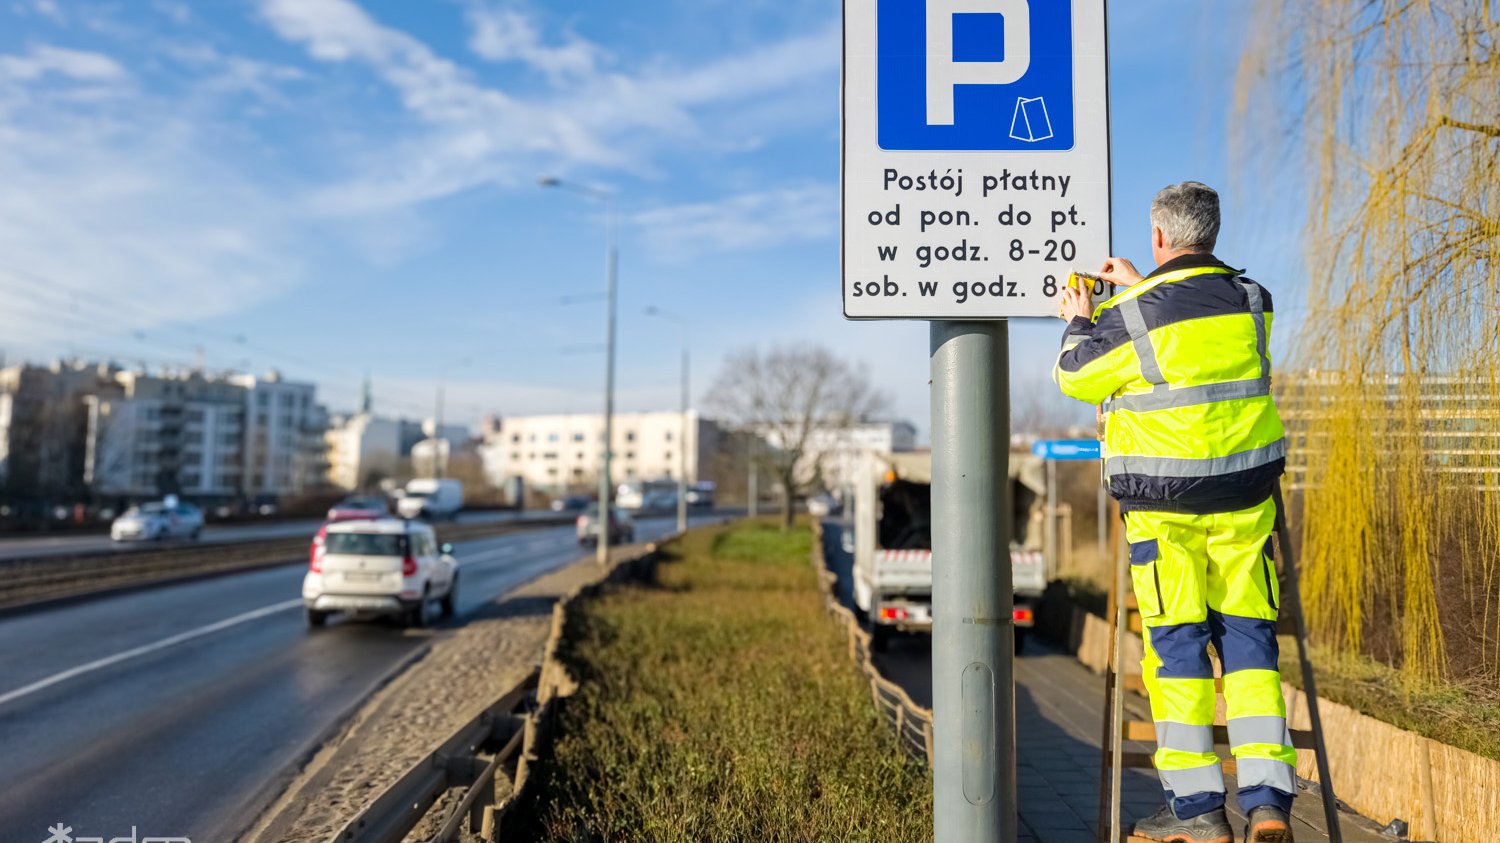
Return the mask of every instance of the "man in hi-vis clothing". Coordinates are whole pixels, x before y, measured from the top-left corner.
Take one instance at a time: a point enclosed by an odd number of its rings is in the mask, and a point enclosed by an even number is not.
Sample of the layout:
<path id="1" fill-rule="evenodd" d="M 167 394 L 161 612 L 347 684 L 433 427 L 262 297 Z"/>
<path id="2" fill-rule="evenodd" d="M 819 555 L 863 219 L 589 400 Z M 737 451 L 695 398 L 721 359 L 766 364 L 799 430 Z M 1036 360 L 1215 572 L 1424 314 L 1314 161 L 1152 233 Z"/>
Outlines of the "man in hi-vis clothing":
<path id="1" fill-rule="evenodd" d="M 1211 643 L 1222 664 L 1229 739 L 1237 765 L 1239 807 L 1250 816 L 1245 839 L 1259 843 L 1289 843 L 1296 756 L 1286 726 L 1275 633 L 1279 594 L 1271 542 L 1276 512 L 1271 493 L 1284 469 L 1284 434 L 1270 390 L 1271 365 L 1267 347 L 1273 306 L 1269 291 L 1211 255 L 1220 227 L 1218 194 L 1205 185 L 1189 181 L 1160 190 L 1150 208 L 1152 251 L 1158 268 L 1143 278 L 1127 260 L 1110 257 L 1098 274 L 1123 290 L 1094 309 L 1086 289 L 1064 291 L 1060 315 L 1068 322 L 1054 376 L 1064 394 L 1104 408 L 1104 473 L 1124 515 L 1133 586 L 1146 631 L 1143 671 L 1159 742 L 1154 758 L 1169 804 L 1135 825 L 1134 834 L 1156 841 L 1233 843 L 1225 810 L 1225 783 L 1214 749 L 1215 680 L 1208 650 Z"/>

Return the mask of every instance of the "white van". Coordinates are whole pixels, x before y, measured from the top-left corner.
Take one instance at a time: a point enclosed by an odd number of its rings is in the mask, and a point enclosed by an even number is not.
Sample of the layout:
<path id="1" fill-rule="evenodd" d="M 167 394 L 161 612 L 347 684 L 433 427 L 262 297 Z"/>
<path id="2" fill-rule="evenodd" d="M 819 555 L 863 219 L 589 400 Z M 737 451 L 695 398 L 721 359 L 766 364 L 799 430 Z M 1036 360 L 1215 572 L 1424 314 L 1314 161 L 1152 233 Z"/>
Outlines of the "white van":
<path id="1" fill-rule="evenodd" d="M 463 487 L 461 481 L 449 479 L 413 479 L 406 485 L 404 494 L 397 503 L 398 513 L 405 518 L 421 518 L 434 521 L 454 518 L 461 509 L 463 501 Z"/>
<path id="2" fill-rule="evenodd" d="M 309 627 L 323 627 L 329 615 L 336 612 L 355 617 L 400 616 L 409 626 L 420 627 L 429 623 L 431 603 L 438 602 L 444 617 L 454 614 L 458 580 L 458 566 L 451 554 L 451 544 L 438 545 L 432 527 L 419 522 L 384 519 L 329 524 L 322 553 L 314 553 L 303 584 L 302 595 Z"/>

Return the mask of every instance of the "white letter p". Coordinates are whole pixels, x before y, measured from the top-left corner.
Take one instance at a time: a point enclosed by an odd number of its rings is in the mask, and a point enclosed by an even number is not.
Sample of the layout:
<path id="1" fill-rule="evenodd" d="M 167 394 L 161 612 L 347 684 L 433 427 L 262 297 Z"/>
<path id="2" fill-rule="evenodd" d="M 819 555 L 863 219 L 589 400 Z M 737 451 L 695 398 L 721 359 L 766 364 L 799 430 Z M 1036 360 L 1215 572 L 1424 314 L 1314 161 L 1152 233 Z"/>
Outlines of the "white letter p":
<path id="1" fill-rule="evenodd" d="M 1029 0 L 926 0 L 926 67 L 927 125 L 952 125 L 955 121 L 954 86 L 961 84 L 1005 85 L 1014 83 L 1025 75 L 1030 63 L 1029 34 Z M 953 57 L 954 15 L 960 13 L 998 13 L 1004 17 L 1003 60 L 995 62 L 956 62 Z"/>

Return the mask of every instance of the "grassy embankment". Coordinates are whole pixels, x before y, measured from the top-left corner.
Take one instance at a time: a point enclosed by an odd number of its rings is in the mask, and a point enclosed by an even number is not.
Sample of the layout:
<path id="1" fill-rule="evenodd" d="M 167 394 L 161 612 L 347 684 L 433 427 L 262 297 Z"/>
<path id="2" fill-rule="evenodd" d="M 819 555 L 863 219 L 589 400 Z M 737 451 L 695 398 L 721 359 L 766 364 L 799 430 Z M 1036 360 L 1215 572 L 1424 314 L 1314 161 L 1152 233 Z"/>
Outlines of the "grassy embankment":
<path id="1" fill-rule="evenodd" d="M 844 643 L 824 612 L 809 559 L 811 535 L 805 525 L 786 535 L 767 522 L 695 530 L 670 547 L 656 586 L 623 587 L 573 607 L 559 655 L 582 686 L 561 708 L 553 754 L 540 765 L 523 839 L 676 841 L 930 839 L 932 825 L 930 772 L 898 750 L 893 731 L 880 721 L 863 680 L 849 662 Z"/>

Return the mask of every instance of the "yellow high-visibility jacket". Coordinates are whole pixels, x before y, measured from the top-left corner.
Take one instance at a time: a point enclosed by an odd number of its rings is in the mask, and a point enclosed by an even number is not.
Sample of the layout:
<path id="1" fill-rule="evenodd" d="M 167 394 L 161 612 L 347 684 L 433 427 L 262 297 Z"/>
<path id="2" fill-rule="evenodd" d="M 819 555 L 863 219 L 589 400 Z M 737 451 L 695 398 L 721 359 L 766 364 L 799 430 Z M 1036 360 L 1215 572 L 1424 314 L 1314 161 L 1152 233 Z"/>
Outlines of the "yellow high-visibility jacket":
<path id="1" fill-rule="evenodd" d="M 1119 500 L 1123 511 L 1147 510 L 1201 513 L 1229 512 L 1254 506 L 1268 498 L 1285 465 L 1284 431 L 1271 394 L 1271 367 L 1268 344 L 1272 315 L 1272 297 L 1266 289 L 1208 254 L 1189 254 L 1168 261 L 1140 282 L 1096 307 L 1092 321 L 1076 316 L 1067 327 L 1053 377 L 1066 395 L 1105 407 L 1104 468 L 1111 494 Z"/>

